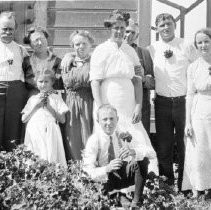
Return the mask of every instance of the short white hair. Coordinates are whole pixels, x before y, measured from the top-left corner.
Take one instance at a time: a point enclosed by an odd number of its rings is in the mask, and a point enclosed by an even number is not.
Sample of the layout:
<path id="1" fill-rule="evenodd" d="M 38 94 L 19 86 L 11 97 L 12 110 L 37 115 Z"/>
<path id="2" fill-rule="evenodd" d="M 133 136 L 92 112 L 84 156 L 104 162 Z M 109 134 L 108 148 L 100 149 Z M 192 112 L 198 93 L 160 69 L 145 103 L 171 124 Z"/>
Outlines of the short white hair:
<path id="1" fill-rule="evenodd" d="M 5 17 L 8 19 L 13 19 L 15 23 L 15 29 L 16 29 L 18 25 L 17 24 L 15 16 L 15 13 L 10 11 L 4 11 L 0 13 L 0 20 Z"/>

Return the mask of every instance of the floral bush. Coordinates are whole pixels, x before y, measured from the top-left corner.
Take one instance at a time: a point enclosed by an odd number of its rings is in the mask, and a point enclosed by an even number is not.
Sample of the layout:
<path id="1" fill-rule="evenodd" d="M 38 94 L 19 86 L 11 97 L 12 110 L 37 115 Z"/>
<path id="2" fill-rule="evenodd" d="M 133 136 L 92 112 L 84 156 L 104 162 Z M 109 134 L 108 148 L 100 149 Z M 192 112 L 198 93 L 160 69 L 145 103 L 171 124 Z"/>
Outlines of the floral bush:
<path id="1" fill-rule="evenodd" d="M 166 177 L 162 176 L 156 176 L 154 173 L 150 172 L 148 176 L 148 180 L 146 182 L 146 188 L 145 186 L 144 196 L 143 209 L 152 210 L 159 209 L 161 210 L 166 209 L 173 210 L 171 209 L 182 210 L 201 210 L 210 209 L 210 202 L 206 201 L 205 201 L 204 197 L 198 198 L 192 197 L 186 198 L 182 193 L 178 193 L 176 189 L 171 187 L 170 186 L 166 184 Z"/>
<path id="2" fill-rule="evenodd" d="M 100 183 L 94 183 L 83 173 L 80 162 L 70 162 L 67 170 L 58 164 L 52 164 L 40 159 L 29 151 L 25 151 L 24 146 L 19 146 L 15 151 L 7 153 L 5 152 L 0 153 L 0 209 L 78 209 L 108 209 L 111 204 L 107 197 L 102 195 L 101 190 L 102 187 Z"/>
<path id="3" fill-rule="evenodd" d="M 47 161 L 41 160 L 30 151 L 26 151 L 23 144 L 16 149 L 9 153 L 3 152 L 0 153 L 0 210 L 5 210 L 10 209 L 14 210 L 21 209 L 31 210 L 44 209 L 61 209 L 68 210 L 81 209 L 85 210 L 94 209 L 111 209 L 115 207 L 119 201 L 111 199 L 107 196 L 102 194 L 102 183 L 95 183 L 85 175 L 81 167 L 81 162 L 70 162 L 67 169 L 64 169 L 61 165 L 49 163 Z M 199 201 L 195 199 L 187 199 L 182 196 L 177 194 L 174 190 L 165 185 L 164 178 L 155 176 L 156 175 L 150 172 L 144 192 L 143 209 L 208 209 L 210 204 L 204 201 Z"/>

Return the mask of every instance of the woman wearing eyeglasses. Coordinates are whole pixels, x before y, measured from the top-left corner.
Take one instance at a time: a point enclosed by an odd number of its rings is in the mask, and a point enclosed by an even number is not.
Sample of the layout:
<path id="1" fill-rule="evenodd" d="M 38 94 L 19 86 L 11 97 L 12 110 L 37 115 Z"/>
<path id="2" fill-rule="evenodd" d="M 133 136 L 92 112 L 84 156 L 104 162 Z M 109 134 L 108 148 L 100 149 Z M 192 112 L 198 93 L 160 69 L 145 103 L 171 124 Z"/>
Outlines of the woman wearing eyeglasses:
<path id="1" fill-rule="evenodd" d="M 33 51 L 31 55 L 30 56 L 25 58 L 25 64 L 29 63 L 32 67 L 34 73 L 35 75 L 37 71 L 39 71 L 43 69 L 48 69 L 52 70 L 55 74 L 56 80 L 54 84 L 54 89 L 61 93 L 64 88 L 63 89 L 63 84 L 61 76 L 61 71 L 60 67 L 61 59 L 54 54 L 48 47 L 48 39 L 49 35 L 47 31 L 44 29 L 40 27 L 33 27 L 28 30 L 28 34 L 27 35 L 24 39 L 24 44 L 29 44 Z M 37 91 L 35 90 L 34 90 L 29 94 L 34 94 L 32 93 Z"/>

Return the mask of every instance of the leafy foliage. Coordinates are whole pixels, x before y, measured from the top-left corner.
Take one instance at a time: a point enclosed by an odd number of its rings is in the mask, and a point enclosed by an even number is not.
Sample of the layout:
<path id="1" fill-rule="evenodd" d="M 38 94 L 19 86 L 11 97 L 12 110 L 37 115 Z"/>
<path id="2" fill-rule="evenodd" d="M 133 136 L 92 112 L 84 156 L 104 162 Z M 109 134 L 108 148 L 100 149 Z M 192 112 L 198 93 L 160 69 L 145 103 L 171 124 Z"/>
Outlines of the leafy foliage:
<path id="1" fill-rule="evenodd" d="M 58 164 L 53 164 L 40 159 L 30 151 L 26 151 L 22 144 L 10 153 L 2 152 L 0 154 L 0 209 L 5 210 L 10 209 L 14 210 L 21 209 L 57 209 L 72 210 L 77 209 L 82 210 L 97 209 L 111 209 L 115 207 L 118 202 L 115 198 L 111 199 L 102 193 L 102 184 L 93 182 L 83 171 L 81 162 L 69 162 L 67 170 Z M 154 174 L 150 172 L 144 193 L 143 209 L 193 209 L 196 207 L 205 207 L 200 209 L 204 209 L 208 208 L 208 203 L 204 202 L 199 202 L 195 199 L 187 199 L 183 196 L 177 194 L 174 190 L 166 185 L 163 177 L 158 177 Z"/>
<path id="2" fill-rule="evenodd" d="M 0 155 L 0 209 L 68 209 L 96 209 L 105 208 L 110 206 L 110 202 L 107 197 L 102 195 L 101 191 L 102 185 L 99 183 L 95 183 L 86 176 L 82 170 L 80 162 L 70 162 L 67 170 L 61 166 L 62 165 L 49 163 L 47 161 L 41 160 L 31 152 L 24 149 L 24 146 L 20 146 L 16 149 L 9 153 L 2 152 Z"/>

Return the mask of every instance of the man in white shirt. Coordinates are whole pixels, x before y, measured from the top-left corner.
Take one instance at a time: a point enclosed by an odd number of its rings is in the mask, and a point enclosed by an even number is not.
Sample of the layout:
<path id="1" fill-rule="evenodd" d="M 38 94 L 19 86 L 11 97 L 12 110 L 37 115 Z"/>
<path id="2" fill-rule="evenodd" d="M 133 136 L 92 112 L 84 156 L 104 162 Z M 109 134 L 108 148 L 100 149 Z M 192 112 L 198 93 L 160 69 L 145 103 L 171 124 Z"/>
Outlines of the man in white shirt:
<path id="1" fill-rule="evenodd" d="M 173 149 L 175 141 L 176 141 L 178 152 L 178 161 L 179 165 L 178 172 L 178 189 L 181 190 L 181 186 L 183 173 L 184 157 L 184 137 L 185 115 L 185 100 L 187 81 L 187 69 L 189 65 L 196 57 L 196 52 L 194 46 L 186 43 L 184 39 L 175 37 L 176 22 L 172 15 L 165 13 L 157 15 L 155 25 L 156 23 L 157 30 L 162 40 L 156 42 L 149 46 L 149 50 L 153 61 L 155 81 L 155 90 L 156 94 L 155 101 L 155 112 L 156 134 L 156 149 L 159 165 L 159 174 L 164 175 L 168 178 L 167 183 L 170 185 L 174 185 L 173 158 Z"/>
<path id="2" fill-rule="evenodd" d="M 34 76 L 31 67 L 26 65 L 24 69 L 22 67 L 23 59 L 27 54 L 26 50 L 15 42 L 13 40 L 15 31 L 17 27 L 13 13 L 9 12 L 2 12 L 0 15 L 0 73 L 0 150 L 3 149 L 7 151 L 11 150 L 15 146 L 13 142 L 14 140 L 16 144 L 20 143 L 21 136 L 22 130 L 21 115 L 21 111 L 25 104 L 27 96 L 27 92 L 25 86 L 25 82 L 31 81 L 33 84 L 33 78 Z"/>
<path id="3" fill-rule="evenodd" d="M 129 142 L 124 141 L 120 138 L 121 134 L 116 129 L 118 121 L 117 111 L 113 106 L 106 104 L 101 106 L 98 110 L 97 115 L 97 119 L 100 126 L 100 130 L 96 131 L 88 140 L 84 151 L 83 158 L 84 170 L 90 175 L 92 179 L 97 181 L 104 182 L 104 188 L 105 192 L 109 192 L 115 189 L 119 189 L 127 187 L 135 183 L 135 190 L 134 197 L 132 203 L 132 207 L 137 207 L 141 205 L 141 201 L 142 197 L 143 189 L 146 179 L 147 173 L 148 159 L 145 159 L 146 152 L 145 148 L 133 139 Z M 142 160 L 145 161 L 145 167 L 141 164 Z M 113 155 L 112 152 L 111 147 L 113 147 Z M 110 159 L 111 155 L 113 158 Z"/>

